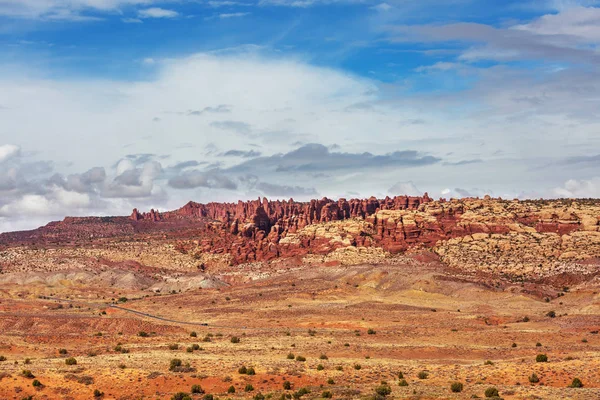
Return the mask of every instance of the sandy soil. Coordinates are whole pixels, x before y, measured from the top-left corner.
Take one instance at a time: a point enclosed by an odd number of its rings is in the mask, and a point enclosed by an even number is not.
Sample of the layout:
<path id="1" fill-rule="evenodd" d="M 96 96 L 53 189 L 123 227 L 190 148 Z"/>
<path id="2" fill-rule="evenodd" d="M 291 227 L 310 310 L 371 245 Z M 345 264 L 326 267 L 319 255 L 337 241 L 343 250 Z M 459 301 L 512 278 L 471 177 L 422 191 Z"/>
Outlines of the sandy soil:
<path id="1" fill-rule="evenodd" d="M 0 355 L 7 358 L 0 363 L 0 399 L 92 399 L 97 388 L 105 399 L 171 399 L 176 392 L 190 392 L 192 385 L 200 385 L 206 393 L 221 398 L 254 398 L 258 393 L 277 399 L 306 387 L 309 392 L 302 399 L 320 398 L 328 390 L 334 399 L 372 398 L 383 380 L 392 389 L 387 398 L 442 399 L 483 398 L 487 388 L 496 387 L 504 399 L 600 399 L 600 286 L 592 280 L 564 290 L 542 284 L 520 284 L 458 275 L 437 263 L 397 262 L 388 264 L 353 266 L 302 266 L 289 269 L 286 273 L 255 273 L 259 279 L 226 287 L 189 290 L 175 294 L 96 286 L 90 287 L 83 282 L 72 285 L 5 285 L 0 287 Z M 176 358 L 190 365 L 190 371 L 169 371 L 170 361 Z M 162 320 L 109 306 L 120 297 L 129 298 L 118 306 L 166 319 Z M 456 381 L 464 384 L 463 392 L 452 393 L 449 386 Z M 255 375 L 239 374 L 239 367 L 254 367 Z M 584 388 L 568 388 L 575 377 L 582 380 Z M 536 362 L 537 354 L 546 354 L 549 362 Z M 530 384 L 529 377 L 535 372 L 540 382 Z M 288 358 L 288 354 L 305 357 L 306 362 Z M 69 366 L 64 361 L 73 356 L 78 364 Z M 35 378 L 23 377 L 23 370 L 30 370 Z M 408 386 L 399 386 L 401 371 Z M 428 374 L 427 380 L 417 377 L 422 370 Z M 291 382 L 291 390 L 284 390 L 285 380 Z M 250 383 L 255 389 L 246 393 L 245 388 Z M 187 351 L 195 343 L 200 349 Z M 43 386 L 32 386 L 36 378 Z M 192 398 L 203 398 L 205 394 L 194 394 Z M 236 393 L 226 393 L 232 385 Z M 546 315 L 554 310 L 555 318 Z"/>

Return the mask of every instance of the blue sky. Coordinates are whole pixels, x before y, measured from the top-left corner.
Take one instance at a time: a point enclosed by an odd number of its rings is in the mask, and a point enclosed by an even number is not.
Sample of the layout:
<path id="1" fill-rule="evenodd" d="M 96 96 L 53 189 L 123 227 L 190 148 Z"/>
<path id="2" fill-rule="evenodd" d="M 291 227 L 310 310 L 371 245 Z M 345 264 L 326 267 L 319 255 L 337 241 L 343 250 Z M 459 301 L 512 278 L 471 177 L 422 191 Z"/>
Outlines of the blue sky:
<path id="1" fill-rule="evenodd" d="M 464 43 L 395 43 L 391 41 L 394 27 L 400 25 L 448 24 L 455 22 L 472 22 L 498 27 L 517 24 L 562 8 L 561 2 L 479 1 L 475 0 L 370 2 L 357 1 L 313 2 L 300 2 L 301 6 L 286 6 L 293 1 L 171 1 L 167 2 L 137 1 L 97 0 L 30 2 L 48 5 L 44 7 L 26 7 L 27 1 L 16 0 L 0 4 L 0 30 L 4 62 L 41 62 L 48 73 L 57 76 L 71 75 L 101 77 L 115 79 L 144 79 L 149 72 L 139 68 L 140 61 L 147 58 L 165 58 L 250 45 L 260 46 L 283 55 L 301 57 L 312 64 L 340 68 L 349 72 L 384 81 L 393 81 L 415 75 L 415 68 L 438 61 L 453 61 Z"/>
<path id="2" fill-rule="evenodd" d="M 379 196 L 429 191 L 435 198 L 490 194 L 505 197 L 600 197 L 600 106 L 600 52 L 600 1 L 587 0 L 482 1 L 468 0 L 323 1 L 319 0 L 204 1 L 106 0 L 0 0 L 0 231 L 32 227 L 68 215 L 127 214 L 131 208 L 175 208 L 188 201 L 230 201 L 261 196 L 288 198 Z"/>

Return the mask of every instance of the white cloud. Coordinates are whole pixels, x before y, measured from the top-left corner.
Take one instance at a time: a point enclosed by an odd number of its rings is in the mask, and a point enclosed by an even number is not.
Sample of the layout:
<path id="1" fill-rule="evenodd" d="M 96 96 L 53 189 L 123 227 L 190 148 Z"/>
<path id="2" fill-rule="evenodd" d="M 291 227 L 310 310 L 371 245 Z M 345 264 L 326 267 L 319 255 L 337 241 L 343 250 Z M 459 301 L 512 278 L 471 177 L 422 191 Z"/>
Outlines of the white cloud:
<path id="1" fill-rule="evenodd" d="M 398 182 L 388 190 L 389 194 L 394 196 L 399 195 L 419 196 L 424 193 L 418 189 L 412 181 L 408 181 L 406 182 Z"/>
<path id="2" fill-rule="evenodd" d="M 393 9 L 393 7 L 387 3 L 384 2 L 377 5 L 371 7 L 371 9 L 373 9 L 379 12 L 386 12 L 392 9 Z"/>
<path id="3" fill-rule="evenodd" d="M 248 3 L 241 2 L 235 1 L 224 0 L 222 1 L 208 1 L 207 4 L 214 8 L 226 7 L 237 6 L 249 6 L 252 4 Z"/>
<path id="4" fill-rule="evenodd" d="M 527 31 L 541 35 L 564 35 L 573 36 L 585 41 L 600 42 L 600 8 L 590 7 L 573 7 L 566 9 L 558 14 L 551 14 L 545 15 L 535 20 L 530 23 L 516 26 L 513 28 Z"/>
<path id="5" fill-rule="evenodd" d="M 416 68 L 415 71 L 418 72 L 445 71 L 447 71 L 461 67 L 461 64 L 459 64 L 452 62 L 438 62 L 434 64 L 427 66 L 421 66 Z"/>
<path id="6" fill-rule="evenodd" d="M 47 19 L 61 20 L 84 21 L 97 19 L 97 17 L 88 15 L 83 13 L 90 12 L 110 12 L 123 7 L 141 5 L 148 5 L 159 1 L 157 0 L 70 0 L 66 1 L 62 0 L 2 0 L 0 3 L 0 15 L 16 18 Z"/>
<path id="7" fill-rule="evenodd" d="M 595 177 L 585 180 L 569 179 L 562 187 L 558 187 L 553 190 L 553 195 L 557 197 L 566 198 L 600 198 L 600 177 Z"/>
<path id="8" fill-rule="evenodd" d="M 250 14 L 249 12 L 237 12 L 235 13 L 223 13 L 219 14 L 219 18 L 224 19 L 231 18 L 235 18 L 242 17 L 246 16 Z"/>
<path id="9" fill-rule="evenodd" d="M 0 198 L 0 226 L 34 227 L 21 221 L 30 218 L 20 210 L 32 210 L 40 219 L 31 219 L 31 224 L 68 215 L 128 214 L 132 208 L 177 208 L 189 200 L 203 201 L 234 200 L 257 196 L 256 190 L 243 183 L 256 170 L 250 162 L 243 171 L 229 169 L 241 162 L 238 158 L 219 156 L 229 150 L 261 152 L 261 157 L 286 154 L 311 142 L 336 147 L 328 152 L 353 154 L 371 160 L 364 168 L 340 167 L 326 171 L 282 168 L 269 164 L 259 176 L 264 188 L 315 192 L 327 197 L 355 191 L 357 196 L 385 196 L 398 181 L 393 194 L 428 192 L 435 197 L 443 193 L 457 196 L 467 192 L 460 189 L 444 192 L 446 188 L 468 188 L 468 193 L 496 193 L 508 198 L 526 190 L 541 193 L 575 176 L 582 182 L 597 174 L 593 168 L 561 164 L 555 161 L 589 152 L 600 142 L 595 102 L 600 85 L 596 74 L 559 72 L 542 81 L 536 74 L 516 74 L 500 67 L 477 72 L 479 80 L 470 90 L 441 95 L 405 94 L 399 86 L 384 85 L 337 70 L 313 66 L 293 56 L 283 59 L 266 52 L 238 49 L 157 61 L 153 78 L 137 82 L 98 80 L 36 78 L 30 70 L 0 73 L 0 104 L 5 105 L 0 123 L 0 143 L 14 143 L 14 147 L 0 146 Z M 404 150 L 417 150 L 422 154 L 453 162 L 451 166 L 438 163 L 418 166 L 386 163 L 386 154 Z M 58 190 L 46 184 L 40 191 L 40 180 L 50 178 L 37 170 L 44 166 L 23 164 L 52 159 L 56 171 L 68 177 Z M 181 163 L 190 166 L 195 184 L 178 184 L 179 190 L 167 184 L 175 174 L 170 167 Z M 24 149 L 26 156 L 17 157 L 17 145 Z M 245 130 L 230 129 L 232 120 Z M 476 159 L 484 160 L 476 165 L 467 163 Z M 140 153 L 126 158 L 126 153 Z"/>
<path id="10" fill-rule="evenodd" d="M 144 22 L 141 19 L 137 18 L 124 18 L 123 17 L 122 22 L 126 23 L 135 24 L 140 24 Z"/>
<path id="11" fill-rule="evenodd" d="M 155 7 L 152 8 L 144 9 L 138 11 L 138 18 L 174 18 L 180 15 L 176 11 Z"/>
<path id="12" fill-rule="evenodd" d="M 0 145 L 0 163 L 4 162 L 17 156 L 20 154 L 20 147 L 15 145 L 10 144 L 6 144 L 4 145 Z"/>

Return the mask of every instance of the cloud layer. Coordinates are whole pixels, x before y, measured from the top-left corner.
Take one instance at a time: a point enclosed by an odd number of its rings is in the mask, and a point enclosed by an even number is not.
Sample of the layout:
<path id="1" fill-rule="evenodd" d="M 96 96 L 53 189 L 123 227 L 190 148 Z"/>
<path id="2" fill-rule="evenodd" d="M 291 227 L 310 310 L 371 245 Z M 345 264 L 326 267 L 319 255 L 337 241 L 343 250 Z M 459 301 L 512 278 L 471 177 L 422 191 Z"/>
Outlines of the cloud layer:
<path id="1" fill-rule="evenodd" d="M 187 55 L 140 54 L 135 61 L 135 78 L 101 78 L 91 75 L 54 74 L 26 63 L 0 63 L 0 230 L 28 228 L 68 215 L 128 214 L 131 208 L 176 208 L 188 201 L 226 201 L 267 196 L 302 200 L 318 196 L 347 197 L 427 192 L 434 196 L 462 196 L 490 194 L 505 197 L 598 196 L 600 128 L 599 11 L 591 2 L 536 2 L 550 14 L 498 23 L 479 21 L 428 22 L 410 21 L 398 14 L 401 7 L 430 7 L 438 3 L 428 0 L 413 4 L 395 2 L 360 4 L 373 27 L 369 37 L 327 37 L 323 43 L 341 42 L 334 56 L 343 61 L 328 63 L 283 42 L 287 32 L 273 42 L 224 48 Z M 155 24 L 183 23 L 188 17 L 180 2 L 157 2 L 149 0 L 13 1 L 0 2 L 0 15 L 31 19 L 96 20 L 112 13 L 135 29 Z M 391 54 L 386 67 L 397 72 L 383 77 L 376 70 L 358 74 L 339 67 L 361 48 L 375 48 L 378 54 Z M 222 16 L 203 23 L 242 23 L 256 13 L 238 9 L 251 6 L 234 2 L 209 2 L 210 15 Z M 332 4 L 322 1 L 268 1 L 258 5 L 309 9 Z M 404 59 L 409 50 L 419 56 Z M 367 57 L 359 58 L 359 64 L 368 63 Z"/>

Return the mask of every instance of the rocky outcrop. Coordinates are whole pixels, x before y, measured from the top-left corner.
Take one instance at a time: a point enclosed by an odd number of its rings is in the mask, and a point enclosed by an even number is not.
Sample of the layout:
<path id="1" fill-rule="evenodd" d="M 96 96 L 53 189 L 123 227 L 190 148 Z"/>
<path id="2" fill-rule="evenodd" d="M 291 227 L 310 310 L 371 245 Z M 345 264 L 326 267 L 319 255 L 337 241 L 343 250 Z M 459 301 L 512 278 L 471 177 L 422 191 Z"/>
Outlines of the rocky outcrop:
<path id="1" fill-rule="evenodd" d="M 168 259 L 190 268 L 204 268 L 216 263 L 231 265 L 284 258 L 333 260 L 324 256 L 332 254 L 346 263 L 369 254 L 366 260 L 378 259 L 386 255 L 416 249 L 432 249 L 446 265 L 467 270 L 514 275 L 541 276 L 546 273 L 561 273 L 582 268 L 587 271 L 600 265 L 600 200 L 510 201 L 489 198 L 433 201 L 426 193 L 423 197 L 400 196 L 391 198 L 345 199 L 333 200 L 325 198 L 308 202 L 258 200 L 233 203 L 189 203 L 177 210 L 166 212 L 134 210 L 129 217 L 100 217 L 68 218 L 33 231 L 0 235 L 0 246 L 10 244 L 68 246 L 101 248 L 111 242 L 145 243 L 152 247 L 167 246 L 179 255 Z M 146 256 L 150 251 L 131 250 L 125 257 L 139 253 Z M 151 264 L 170 264 L 156 256 Z"/>
<path id="2" fill-rule="evenodd" d="M 155 212 L 140 214 L 135 209 L 131 218 L 136 221 L 153 221 L 210 220 L 199 246 L 185 251 L 213 254 L 229 254 L 232 263 L 240 263 L 269 260 L 279 257 L 291 257 L 309 254 L 326 254 L 344 248 L 378 247 L 393 254 L 415 248 L 432 248 L 448 265 L 495 270 L 498 265 L 534 272 L 533 264 L 544 264 L 541 259 L 563 260 L 574 251 L 581 260 L 600 256 L 594 235 L 600 231 L 600 206 L 595 202 L 588 204 L 566 201 L 508 201 L 492 198 L 432 201 L 426 194 L 422 197 L 401 196 L 382 199 L 371 198 L 334 201 L 326 198 L 303 203 L 288 201 L 269 201 L 265 199 L 245 202 L 200 204 L 191 202 L 178 210 L 159 214 Z M 585 252 L 581 231 L 596 233 L 587 235 L 591 247 Z M 534 245 L 533 237 L 543 241 L 543 246 Z M 538 256 L 523 254 L 528 248 Z M 575 247 L 563 244 L 570 241 L 577 243 Z M 511 256 L 511 251 L 520 256 Z"/>

